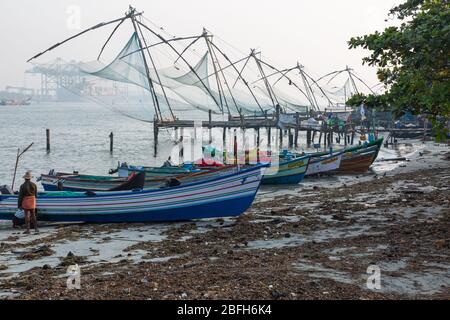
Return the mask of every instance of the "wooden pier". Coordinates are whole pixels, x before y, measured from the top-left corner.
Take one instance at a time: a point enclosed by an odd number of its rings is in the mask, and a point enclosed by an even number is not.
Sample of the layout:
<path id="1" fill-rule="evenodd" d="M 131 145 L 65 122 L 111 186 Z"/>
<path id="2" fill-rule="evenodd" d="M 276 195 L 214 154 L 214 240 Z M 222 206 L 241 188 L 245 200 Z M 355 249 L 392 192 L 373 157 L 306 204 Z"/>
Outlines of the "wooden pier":
<path id="1" fill-rule="evenodd" d="M 278 112 L 270 115 L 266 113 L 264 116 L 229 117 L 229 120 L 213 120 L 211 110 L 207 120 L 200 121 L 192 120 L 182 120 L 162 121 L 155 119 L 154 124 L 154 155 L 157 156 L 158 146 L 158 138 L 160 129 L 171 129 L 175 130 L 175 140 L 182 139 L 183 133 L 183 129 L 192 129 L 198 127 L 209 129 L 209 142 L 212 142 L 212 129 L 221 129 L 224 146 L 227 138 L 227 131 L 230 129 L 253 130 L 256 135 L 257 146 L 258 148 L 261 140 L 261 129 L 266 129 L 267 139 L 270 146 L 273 135 L 278 129 L 279 145 L 282 149 L 284 138 L 287 137 L 288 145 L 289 148 L 297 148 L 299 145 L 299 132 L 306 132 L 306 145 L 309 147 L 315 144 L 317 137 L 319 148 L 323 145 L 324 147 L 343 142 L 344 145 L 353 144 L 356 130 L 347 126 L 340 129 L 337 127 L 329 127 L 325 124 L 319 125 L 306 125 L 301 122 L 311 118 L 311 115 L 297 113 L 289 115 L 296 120 L 290 123 L 284 123 L 280 127 L 280 113 Z M 317 121 L 321 118 L 315 117 Z"/>

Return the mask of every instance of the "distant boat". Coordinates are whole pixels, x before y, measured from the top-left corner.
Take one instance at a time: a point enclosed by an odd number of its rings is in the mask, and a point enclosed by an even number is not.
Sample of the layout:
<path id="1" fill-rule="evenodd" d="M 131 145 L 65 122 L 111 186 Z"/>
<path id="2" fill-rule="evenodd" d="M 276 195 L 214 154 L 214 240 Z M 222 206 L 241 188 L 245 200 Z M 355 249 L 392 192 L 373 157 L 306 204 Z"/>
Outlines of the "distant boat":
<path id="1" fill-rule="evenodd" d="M 13 99 L 4 99 L 0 100 L 0 105 L 3 106 L 19 106 L 30 105 L 31 103 L 31 98 L 26 98 L 28 99 L 19 99 L 21 100 Z"/>
<path id="2" fill-rule="evenodd" d="M 240 171 L 194 183 L 187 184 L 171 188 L 120 192 L 79 193 L 75 192 L 50 192 L 39 194 L 37 199 L 38 219 L 45 221 L 59 221 L 104 222 L 147 222 L 170 221 L 185 221 L 196 219 L 238 216 L 247 210 L 251 205 L 259 188 L 266 165 L 258 165 Z M 17 209 L 17 195 L 1 194 L 0 199 L 0 219 L 11 219 Z"/>

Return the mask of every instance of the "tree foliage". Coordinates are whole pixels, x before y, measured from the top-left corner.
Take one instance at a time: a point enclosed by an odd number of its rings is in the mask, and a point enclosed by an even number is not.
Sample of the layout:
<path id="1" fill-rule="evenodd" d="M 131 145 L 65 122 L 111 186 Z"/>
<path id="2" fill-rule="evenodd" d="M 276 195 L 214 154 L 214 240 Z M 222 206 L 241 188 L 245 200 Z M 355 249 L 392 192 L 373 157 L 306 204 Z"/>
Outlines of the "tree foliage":
<path id="1" fill-rule="evenodd" d="M 387 28 L 382 32 L 352 38 L 348 43 L 351 49 L 360 47 L 371 51 L 370 55 L 362 59 L 364 64 L 378 67 L 377 75 L 379 79 L 385 86 L 387 90 L 381 98 L 397 116 L 408 112 L 426 115 L 439 127 L 443 128 L 444 119 L 448 119 L 450 115 L 450 98 L 449 71 L 450 13 L 448 0 L 408 0 L 402 4 L 392 9 L 388 14 L 402 23 L 398 26 L 392 26 Z"/>
<path id="2" fill-rule="evenodd" d="M 356 107 L 358 107 L 362 105 L 362 104 L 367 107 L 373 109 L 377 111 L 387 111 L 389 110 L 389 106 L 386 101 L 384 95 L 373 95 L 375 94 L 366 95 L 363 93 L 358 93 L 354 95 L 345 103 L 349 106 Z"/>

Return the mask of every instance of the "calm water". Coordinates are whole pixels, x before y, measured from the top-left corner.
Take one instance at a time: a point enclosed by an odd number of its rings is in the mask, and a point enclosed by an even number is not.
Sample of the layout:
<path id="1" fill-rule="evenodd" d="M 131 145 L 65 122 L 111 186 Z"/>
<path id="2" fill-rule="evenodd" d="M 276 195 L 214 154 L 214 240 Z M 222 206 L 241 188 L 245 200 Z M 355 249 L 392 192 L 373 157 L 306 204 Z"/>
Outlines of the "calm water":
<path id="1" fill-rule="evenodd" d="M 43 103 L 27 106 L 0 106 L 0 184 L 11 184 L 17 151 L 18 148 L 24 148 L 34 141 L 33 147 L 21 158 L 17 175 L 21 177 L 26 170 L 32 170 L 36 176 L 54 169 L 61 171 L 71 171 L 76 170 L 93 174 L 107 174 L 108 170 L 116 166 L 118 161 L 126 161 L 133 163 L 153 165 L 161 161 L 153 157 L 153 136 L 152 124 L 133 120 L 94 104 L 82 103 Z M 51 129 L 51 154 L 46 153 L 46 128 Z M 114 155 L 109 154 L 109 133 L 114 131 Z M 159 135 L 161 146 L 170 144 L 170 137 L 163 132 Z M 164 148 L 160 147 L 161 155 L 165 157 Z"/>

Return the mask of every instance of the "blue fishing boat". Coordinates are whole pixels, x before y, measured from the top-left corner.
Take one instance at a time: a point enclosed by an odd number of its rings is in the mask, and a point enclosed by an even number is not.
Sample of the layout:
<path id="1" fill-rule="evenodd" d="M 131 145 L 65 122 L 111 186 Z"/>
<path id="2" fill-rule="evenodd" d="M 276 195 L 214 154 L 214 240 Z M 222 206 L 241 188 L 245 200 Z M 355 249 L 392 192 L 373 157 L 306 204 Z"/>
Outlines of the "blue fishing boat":
<path id="1" fill-rule="evenodd" d="M 294 184 L 298 184 L 303 180 L 307 170 L 309 164 L 310 158 L 309 154 L 308 156 L 299 157 L 291 159 L 280 159 L 279 163 L 272 162 L 270 167 L 266 171 L 263 178 L 262 184 L 269 185 Z"/>
<path id="2" fill-rule="evenodd" d="M 119 192 L 80 193 L 74 192 L 50 192 L 39 194 L 37 199 L 38 219 L 45 221 L 54 221 L 109 222 L 145 222 L 168 221 L 185 221 L 195 219 L 236 216 L 240 215 L 250 207 L 257 193 L 266 165 L 256 165 L 236 172 L 195 183 L 181 185 L 177 187 L 160 189 Z M 11 219 L 17 209 L 17 195 L 7 194 L 0 194 L 0 219 Z"/>
<path id="3" fill-rule="evenodd" d="M 104 176 L 99 176 L 85 175 L 61 173 L 54 173 L 50 172 L 49 174 L 40 176 L 38 180 L 40 181 L 45 191 L 68 191 L 77 192 L 94 191 L 98 192 L 113 191 L 121 191 L 137 189 L 143 189 L 146 181 L 145 172 L 133 174 L 125 178 L 121 178 Z"/>
<path id="4" fill-rule="evenodd" d="M 178 167 L 174 167 L 174 173 L 170 172 L 169 168 L 166 168 L 165 173 L 161 172 L 159 176 L 153 176 L 147 177 L 147 171 L 144 169 L 138 169 L 130 170 L 124 178 L 107 176 L 86 175 L 78 174 L 72 174 L 56 172 L 51 171 L 49 174 L 42 174 L 39 179 L 45 191 L 66 191 L 81 192 L 89 190 L 92 191 L 108 191 L 131 190 L 136 187 L 125 189 L 124 186 L 130 186 L 137 185 L 131 182 L 137 180 L 136 177 L 145 176 L 144 180 L 139 188 L 152 189 L 159 188 L 165 184 L 172 178 L 173 178 L 184 184 L 187 183 L 197 182 L 219 176 L 235 172 L 237 168 L 236 166 L 224 166 L 226 167 L 215 168 L 215 170 L 192 170 L 191 172 L 183 174 L 178 173 Z"/>

